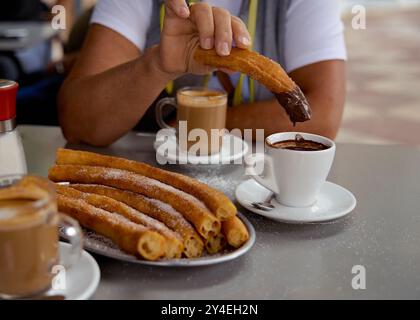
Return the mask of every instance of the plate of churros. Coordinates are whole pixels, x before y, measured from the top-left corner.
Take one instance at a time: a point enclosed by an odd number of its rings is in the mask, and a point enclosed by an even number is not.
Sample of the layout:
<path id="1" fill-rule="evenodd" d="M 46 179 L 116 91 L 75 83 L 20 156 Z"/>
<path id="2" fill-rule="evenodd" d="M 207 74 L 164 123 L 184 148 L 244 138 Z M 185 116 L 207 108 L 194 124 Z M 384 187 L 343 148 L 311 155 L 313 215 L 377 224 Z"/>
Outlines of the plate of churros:
<path id="1" fill-rule="evenodd" d="M 248 220 L 238 212 L 235 206 L 225 194 L 191 177 L 162 169 L 140 162 L 88 152 L 63 149 L 57 151 L 56 164 L 49 169 L 49 179 L 56 183 L 58 210 L 76 219 L 85 230 L 84 246 L 86 250 L 109 257 L 134 263 L 161 266 L 199 266 L 215 264 L 235 259 L 249 251 L 255 242 L 255 230 Z"/>

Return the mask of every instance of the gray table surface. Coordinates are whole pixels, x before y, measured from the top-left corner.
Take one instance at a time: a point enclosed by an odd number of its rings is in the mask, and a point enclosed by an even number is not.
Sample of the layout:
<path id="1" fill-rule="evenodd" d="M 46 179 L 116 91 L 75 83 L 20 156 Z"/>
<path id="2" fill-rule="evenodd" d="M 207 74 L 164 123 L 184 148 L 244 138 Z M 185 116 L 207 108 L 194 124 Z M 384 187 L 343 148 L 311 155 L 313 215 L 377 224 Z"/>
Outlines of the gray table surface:
<path id="1" fill-rule="evenodd" d="M 15 51 L 21 49 L 29 48 L 38 44 L 53 37 L 58 31 L 53 29 L 50 22 L 0 22 L 0 33 L 6 31 L 6 30 L 23 29 L 27 32 L 27 36 L 19 39 L 0 39 L 0 51 Z"/>
<path id="2" fill-rule="evenodd" d="M 339 144 L 336 158 L 329 180 L 350 189 L 358 200 L 358 206 L 350 216 L 334 223 L 321 225 L 289 225 L 271 221 L 239 208 L 253 224 L 257 232 L 257 241 L 253 249 L 245 256 L 235 261 L 215 266 L 190 269 L 171 269 L 147 267 L 125 263 L 94 255 L 100 266 L 102 278 L 94 299 L 318 299 L 420 299 L 420 149 L 406 146 L 380 146 Z M 54 161 L 55 149 L 66 145 L 58 128 L 22 126 L 21 130 L 30 173 L 46 176 L 48 168 Z M 187 173 L 224 190 L 232 197 L 236 184 L 245 179 L 241 165 L 210 169 L 203 169 L 172 166 L 166 169 Z M 155 157 L 152 147 L 153 138 L 129 134 L 108 149 L 98 149 L 79 146 L 80 148 L 129 158 L 155 164 Z M 354 276 L 351 271 L 354 265 L 363 265 L 366 269 L 366 290 L 354 290 L 351 284 Z"/>

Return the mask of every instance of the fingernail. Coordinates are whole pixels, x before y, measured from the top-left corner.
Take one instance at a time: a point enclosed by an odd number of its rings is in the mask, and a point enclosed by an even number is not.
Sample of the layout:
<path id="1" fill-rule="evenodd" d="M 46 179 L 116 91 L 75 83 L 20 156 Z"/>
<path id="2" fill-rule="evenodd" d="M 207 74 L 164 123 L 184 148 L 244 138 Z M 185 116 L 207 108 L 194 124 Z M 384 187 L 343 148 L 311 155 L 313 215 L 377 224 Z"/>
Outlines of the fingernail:
<path id="1" fill-rule="evenodd" d="M 180 17 L 181 16 L 187 18 L 189 15 L 189 10 L 188 8 L 184 6 L 185 7 L 181 7 L 179 10 Z"/>
<path id="2" fill-rule="evenodd" d="M 241 37 L 240 40 L 241 43 L 246 46 L 250 46 L 251 44 L 251 42 L 249 38 L 245 36 L 243 37 Z"/>
<path id="3" fill-rule="evenodd" d="M 205 49 L 212 49 L 213 47 L 213 42 L 212 38 L 207 38 L 203 41 L 202 46 L 202 48 Z"/>
<path id="4" fill-rule="evenodd" d="M 219 46 L 219 54 L 222 55 L 226 56 L 230 54 L 230 50 L 229 45 L 227 42 L 222 42 Z"/>

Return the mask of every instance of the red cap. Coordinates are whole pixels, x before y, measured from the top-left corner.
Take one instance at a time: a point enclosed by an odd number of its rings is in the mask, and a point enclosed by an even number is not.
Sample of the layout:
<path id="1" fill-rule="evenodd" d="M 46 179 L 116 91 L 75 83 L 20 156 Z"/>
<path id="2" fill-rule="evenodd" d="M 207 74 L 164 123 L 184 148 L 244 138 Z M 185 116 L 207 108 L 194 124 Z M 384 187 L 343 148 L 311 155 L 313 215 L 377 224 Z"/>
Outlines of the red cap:
<path id="1" fill-rule="evenodd" d="M 16 116 L 16 98 L 18 89 L 18 85 L 15 81 L 5 80 L 0 79 L 0 121 L 4 121 L 14 119 Z"/>

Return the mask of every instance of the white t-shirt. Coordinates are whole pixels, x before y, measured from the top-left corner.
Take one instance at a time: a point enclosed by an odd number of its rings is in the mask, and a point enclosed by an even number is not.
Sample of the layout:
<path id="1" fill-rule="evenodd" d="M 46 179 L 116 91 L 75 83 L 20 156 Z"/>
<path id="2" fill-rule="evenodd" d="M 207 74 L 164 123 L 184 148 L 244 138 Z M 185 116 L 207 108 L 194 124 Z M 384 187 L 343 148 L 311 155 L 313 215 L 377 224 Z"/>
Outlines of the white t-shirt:
<path id="1" fill-rule="evenodd" d="M 309 64 L 334 59 L 346 60 L 346 51 L 343 32 L 343 25 L 340 18 L 340 5 L 338 0 L 293 0 L 287 14 L 285 37 L 285 70 L 289 72 Z M 103 25 L 121 34 L 137 46 L 142 52 L 145 48 L 147 31 L 151 23 L 152 7 L 152 0 L 99 0 L 93 15 L 91 22 Z M 242 4 L 242 0 L 206 0 L 210 5 L 227 8 L 233 15 L 238 15 Z"/>

